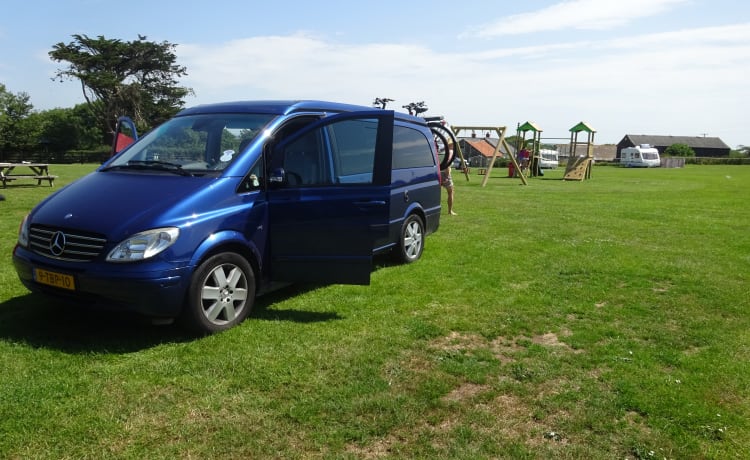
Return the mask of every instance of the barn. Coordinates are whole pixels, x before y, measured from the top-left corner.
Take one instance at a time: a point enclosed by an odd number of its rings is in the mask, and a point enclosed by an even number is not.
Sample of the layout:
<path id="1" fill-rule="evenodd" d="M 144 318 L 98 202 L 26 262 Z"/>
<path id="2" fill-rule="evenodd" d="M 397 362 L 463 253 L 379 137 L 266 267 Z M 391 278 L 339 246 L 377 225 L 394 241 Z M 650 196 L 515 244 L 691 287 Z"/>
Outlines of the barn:
<path id="1" fill-rule="evenodd" d="M 661 156 L 669 146 L 675 144 L 684 144 L 689 146 L 695 151 L 696 157 L 728 157 L 731 149 L 719 137 L 685 136 L 644 135 L 637 135 L 627 134 L 617 145 L 617 149 L 616 158 L 619 159 L 622 148 L 638 146 L 645 144 L 651 145 L 659 150 Z"/>

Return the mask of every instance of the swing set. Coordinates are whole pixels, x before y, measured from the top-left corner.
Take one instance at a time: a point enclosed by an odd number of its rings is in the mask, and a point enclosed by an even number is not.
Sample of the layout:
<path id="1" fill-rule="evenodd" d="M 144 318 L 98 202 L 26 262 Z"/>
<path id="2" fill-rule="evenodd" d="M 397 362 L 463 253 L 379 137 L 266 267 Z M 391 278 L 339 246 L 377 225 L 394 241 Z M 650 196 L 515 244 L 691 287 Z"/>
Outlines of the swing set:
<path id="1" fill-rule="evenodd" d="M 496 159 L 500 153 L 500 148 L 503 147 L 508 154 L 514 166 L 515 170 L 519 172 L 519 177 L 523 185 L 528 185 L 527 179 L 522 172 L 514 155 L 512 155 L 510 147 L 507 142 L 505 136 L 507 129 L 505 126 L 450 126 L 456 136 L 463 131 L 469 131 L 474 132 L 478 131 L 495 132 L 498 136 L 498 140 L 484 176 L 481 186 L 485 187 L 489 178 Z M 457 151 L 462 161 L 464 160 L 460 147 L 458 147 Z M 468 170 L 464 171 L 468 181 Z"/>

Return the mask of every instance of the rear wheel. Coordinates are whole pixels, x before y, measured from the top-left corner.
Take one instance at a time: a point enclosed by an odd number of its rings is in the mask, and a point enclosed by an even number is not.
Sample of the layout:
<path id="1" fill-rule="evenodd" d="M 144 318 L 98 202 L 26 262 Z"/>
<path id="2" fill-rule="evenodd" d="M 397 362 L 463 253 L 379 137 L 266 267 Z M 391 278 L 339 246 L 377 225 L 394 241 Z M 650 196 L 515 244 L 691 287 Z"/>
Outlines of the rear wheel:
<path id="1" fill-rule="evenodd" d="M 253 306 L 256 288 L 254 273 L 249 263 L 241 256 L 235 253 L 226 252 L 212 256 L 200 265 L 193 275 L 189 289 L 187 302 L 181 318 L 186 326 L 192 330 L 201 333 L 215 333 L 231 328 L 245 319 Z"/>
<path id="2" fill-rule="evenodd" d="M 417 261 L 422 255 L 424 244 L 425 228 L 424 223 L 420 216 L 411 213 L 402 224 L 399 244 L 397 248 L 396 256 L 397 260 L 403 263 L 411 263 Z"/>

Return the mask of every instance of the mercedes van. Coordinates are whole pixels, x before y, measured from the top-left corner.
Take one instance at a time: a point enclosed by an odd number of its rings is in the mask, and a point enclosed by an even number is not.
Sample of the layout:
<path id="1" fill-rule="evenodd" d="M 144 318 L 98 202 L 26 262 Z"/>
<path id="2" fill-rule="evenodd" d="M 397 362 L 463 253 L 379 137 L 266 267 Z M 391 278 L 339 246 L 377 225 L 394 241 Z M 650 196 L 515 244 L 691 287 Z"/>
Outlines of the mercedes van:
<path id="1" fill-rule="evenodd" d="M 80 303 L 131 310 L 154 317 L 178 319 L 194 330 L 205 333 L 220 332 L 241 322 L 252 308 L 255 297 L 273 284 L 299 282 L 369 284 L 374 254 L 390 251 L 402 262 L 411 263 L 422 257 L 425 237 L 438 229 L 440 213 L 439 163 L 432 133 L 423 119 L 394 111 L 319 101 L 252 101 L 202 105 L 184 110 L 109 159 L 92 173 L 64 187 L 38 204 L 22 222 L 12 258 L 19 278 L 30 290 Z"/>

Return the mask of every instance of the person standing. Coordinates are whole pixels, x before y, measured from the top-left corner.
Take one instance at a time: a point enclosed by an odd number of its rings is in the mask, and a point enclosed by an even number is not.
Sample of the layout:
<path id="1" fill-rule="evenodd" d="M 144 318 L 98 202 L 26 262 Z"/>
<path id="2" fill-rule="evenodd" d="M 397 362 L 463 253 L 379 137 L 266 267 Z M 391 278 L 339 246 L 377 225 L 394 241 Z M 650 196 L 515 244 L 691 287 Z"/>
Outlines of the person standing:
<path id="1" fill-rule="evenodd" d="M 454 184 L 452 179 L 451 170 L 451 165 L 449 164 L 445 169 L 441 170 L 441 185 L 446 189 L 447 195 L 447 199 L 448 211 L 450 215 L 457 215 L 453 209 L 454 199 Z"/>

